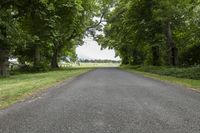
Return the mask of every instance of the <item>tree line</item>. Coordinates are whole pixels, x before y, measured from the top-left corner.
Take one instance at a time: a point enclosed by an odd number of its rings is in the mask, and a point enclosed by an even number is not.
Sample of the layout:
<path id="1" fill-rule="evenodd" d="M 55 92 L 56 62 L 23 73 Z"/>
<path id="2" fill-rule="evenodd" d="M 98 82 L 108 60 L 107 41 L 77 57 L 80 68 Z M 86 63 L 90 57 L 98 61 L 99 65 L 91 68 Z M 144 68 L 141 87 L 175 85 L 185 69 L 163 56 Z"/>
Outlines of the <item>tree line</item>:
<path id="1" fill-rule="evenodd" d="M 116 0 L 113 5 L 114 5 L 109 11 L 105 18 L 107 23 L 104 26 L 104 34 L 98 35 L 97 39 L 102 47 L 107 47 L 115 49 L 116 53 L 122 58 L 122 64 L 141 65 L 153 65 L 157 66 L 161 65 L 176 66 L 191 66 L 200 64 L 200 1 L 198 0 Z"/>
<path id="2" fill-rule="evenodd" d="M 28 66 L 32 69 L 36 71 L 46 68 L 58 68 L 58 61 L 64 56 L 76 57 L 75 48 L 76 50 L 77 45 L 81 45 L 83 39 L 87 34 L 91 33 L 94 29 L 99 26 L 101 22 L 95 20 L 92 18 L 101 16 L 106 9 L 108 9 L 109 4 L 106 3 L 106 0 L 101 1 L 99 0 L 1 0 L 0 3 L 0 76 L 5 76 L 9 75 L 9 58 L 13 57 L 17 58 L 21 66 Z"/>
<path id="3" fill-rule="evenodd" d="M 120 61 L 107 59 L 79 59 L 79 62 L 82 63 L 120 63 Z"/>
<path id="4" fill-rule="evenodd" d="M 76 58 L 75 48 L 83 43 L 83 38 L 88 34 L 93 35 L 103 48 L 109 47 L 116 50 L 116 54 L 120 56 L 122 60 L 122 64 L 140 65 L 142 64 L 160 66 L 158 65 L 181 66 L 200 65 L 200 41 L 199 37 L 200 31 L 200 0 L 124 0 L 4 0 L 0 2 L 0 76 L 4 76 L 9 75 L 9 58 L 13 57 L 17 58 L 21 66 L 28 66 L 35 71 L 39 71 L 48 68 L 59 68 L 58 61 L 64 57 L 69 56 L 72 58 Z M 95 30 L 102 30 L 103 28 L 104 33 L 100 35 L 95 35 Z M 99 18 L 99 21 L 93 18 Z"/>

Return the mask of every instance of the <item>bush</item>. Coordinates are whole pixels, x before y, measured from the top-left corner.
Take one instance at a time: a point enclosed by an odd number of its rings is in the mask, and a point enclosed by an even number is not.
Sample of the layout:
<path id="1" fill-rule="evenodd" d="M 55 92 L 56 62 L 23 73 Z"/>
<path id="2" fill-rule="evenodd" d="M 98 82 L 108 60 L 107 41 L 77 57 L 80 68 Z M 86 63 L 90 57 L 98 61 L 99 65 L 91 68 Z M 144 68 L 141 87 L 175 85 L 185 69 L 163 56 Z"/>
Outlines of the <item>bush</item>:
<path id="1" fill-rule="evenodd" d="M 181 60 L 181 64 L 186 66 L 197 65 L 195 64 L 200 64 L 200 51 L 199 53 L 200 49 L 200 45 L 195 45 L 189 48 L 185 51 L 182 53 L 180 58 Z"/>
<path id="2" fill-rule="evenodd" d="M 50 67 L 48 65 L 44 63 L 40 63 L 40 64 L 35 65 L 32 67 L 31 68 L 31 72 L 45 72 L 50 70 Z"/>
<path id="3" fill-rule="evenodd" d="M 27 65 L 22 65 L 17 68 L 11 70 L 11 75 L 14 75 L 22 73 L 33 73 L 42 72 L 46 72 L 50 70 L 50 67 L 48 65 L 44 64 L 39 64 L 35 66 Z"/>

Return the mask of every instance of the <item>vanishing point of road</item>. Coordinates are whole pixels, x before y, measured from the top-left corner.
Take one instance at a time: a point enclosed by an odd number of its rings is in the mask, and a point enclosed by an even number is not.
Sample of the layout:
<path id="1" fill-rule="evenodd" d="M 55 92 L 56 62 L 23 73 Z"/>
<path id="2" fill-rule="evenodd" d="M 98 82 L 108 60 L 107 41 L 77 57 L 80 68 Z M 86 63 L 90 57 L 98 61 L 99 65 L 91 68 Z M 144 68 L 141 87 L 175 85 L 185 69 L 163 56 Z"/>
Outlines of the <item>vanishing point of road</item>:
<path id="1" fill-rule="evenodd" d="M 200 93 L 176 85 L 172 85 L 159 81 L 147 78 L 137 74 L 128 73 L 117 68 L 102 68 L 94 70 L 76 78 L 74 80 L 63 83 L 56 87 L 50 89 L 46 92 L 31 100 L 19 103 L 7 109 L 0 111 L 0 133 L 200 133 Z"/>

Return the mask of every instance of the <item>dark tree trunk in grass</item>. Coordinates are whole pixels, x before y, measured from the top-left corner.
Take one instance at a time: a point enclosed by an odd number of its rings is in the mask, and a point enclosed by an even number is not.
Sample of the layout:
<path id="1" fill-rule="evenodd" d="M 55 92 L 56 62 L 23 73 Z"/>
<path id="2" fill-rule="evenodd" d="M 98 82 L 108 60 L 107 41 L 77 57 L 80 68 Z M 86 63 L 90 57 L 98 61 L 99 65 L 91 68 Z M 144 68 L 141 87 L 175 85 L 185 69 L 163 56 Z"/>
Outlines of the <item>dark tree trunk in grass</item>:
<path id="1" fill-rule="evenodd" d="M 152 49 L 152 57 L 153 55 L 152 64 L 155 66 L 159 66 L 160 64 L 160 53 L 159 46 L 153 46 Z"/>
<path id="2" fill-rule="evenodd" d="M 59 68 L 58 61 L 58 49 L 56 47 L 53 52 L 52 58 L 51 61 L 51 68 L 55 69 L 58 68 Z"/>
<path id="3" fill-rule="evenodd" d="M 58 62 L 59 60 L 59 55 L 62 50 L 63 46 L 61 42 L 55 42 L 57 41 L 54 42 L 53 53 L 51 61 L 51 67 L 52 69 L 56 69 L 59 68 Z"/>
<path id="4" fill-rule="evenodd" d="M 40 53 L 40 49 L 39 45 L 35 45 L 35 48 L 34 55 L 35 53 L 34 58 L 34 66 L 38 66 L 40 63 L 41 56 L 40 58 L 41 54 Z"/>
<path id="5" fill-rule="evenodd" d="M 0 39 L 0 76 L 5 76 L 3 77 L 8 76 L 9 76 L 9 60 L 8 62 L 9 58 L 9 46 L 7 41 L 5 40 L 7 39 Z M 5 26 L 0 25 L 0 34 L 5 38 L 7 37 L 6 28 Z"/>
<path id="6" fill-rule="evenodd" d="M 5 76 L 3 77 L 8 76 L 9 76 L 9 63 L 8 58 L 9 60 L 9 55 L 7 50 L 0 49 L 0 76 Z"/>
<path id="7" fill-rule="evenodd" d="M 129 63 L 129 61 L 128 56 L 124 56 L 122 59 L 122 64 L 124 65 L 128 65 Z"/>
<path id="8" fill-rule="evenodd" d="M 165 34 L 169 50 L 168 49 L 169 63 L 170 65 L 174 66 L 178 65 L 178 50 L 172 37 L 172 35 L 171 22 L 169 21 L 167 21 L 165 25 Z"/>

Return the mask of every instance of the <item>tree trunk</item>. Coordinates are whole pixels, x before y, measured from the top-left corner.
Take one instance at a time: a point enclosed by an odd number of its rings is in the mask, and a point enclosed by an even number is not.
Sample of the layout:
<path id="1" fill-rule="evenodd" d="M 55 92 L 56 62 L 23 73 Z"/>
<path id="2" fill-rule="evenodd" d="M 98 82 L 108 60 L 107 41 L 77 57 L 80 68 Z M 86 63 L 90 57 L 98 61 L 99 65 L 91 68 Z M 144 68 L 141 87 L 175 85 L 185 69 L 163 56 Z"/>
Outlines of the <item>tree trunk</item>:
<path id="1" fill-rule="evenodd" d="M 55 46 L 53 53 L 51 63 L 51 68 L 54 69 L 59 68 L 58 61 L 58 50 Z"/>
<path id="2" fill-rule="evenodd" d="M 122 64 L 124 65 L 128 65 L 129 64 L 129 60 L 128 55 L 126 55 L 122 57 Z"/>
<path id="3" fill-rule="evenodd" d="M 2 76 L 6 77 L 4 76 L 9 76 L 9 60 L 8 62 L 9 58 L 9 50 L 8 45 L 6 40 L 4 40 L 0 39 L 0 77 Z M 7 37 L 6 28 L 6 26 L 0 25 L 0 31 L 1 33 L 4 37 L 5 38 Z"/>
<path id="4" fill-rule="evenodd" d="M 59 59 L 59 55 L 63 47 L 63 45 L 61 45 L 61 42 L 54 41 L 53 52 L 52 58 L 51 61 L 51 67 L 52 69 L 56 69 L 59 68 L 58 61 L 59 61 L 58 57 Z"/>
<path id="5" fill-rule="evenodd" d="M 35 49 L 34 62 L 34 66 L 36 66 L 40 64 L 40 60 L 41 59 L 40 55 L 41 57 L 40 52 L 40 47 L 37 45 L 35 45 Z"/>
<path id="6" fill-rule="evenodd" d="M 169 57 L 169 63 L 170 65 L 174 66 L 178 65 L 178 50 L 172 37 L 171 22 L 169 21 L 167 21 L 165 27 L 165 33 L 166 39 L 168 46 L 169 49 L 168 53 Z"/>
<path id="7" fill-rule="evenodd" d="M 0 50 L 0 76 L 5 76 L 3 77 L 8 76 L 9 76 L 9 60 L 8 62 L 9 56 L 8 51 L 4 50 Z"/>
<path id="8" fill-rule="evenodd" d="M 152 61 L 152 65 L 157 66 L 161 65 L 160 64 L 160 53 L 159 46 L 153 46 L 152 49 L 152 55 L 153 57 Z"/>

